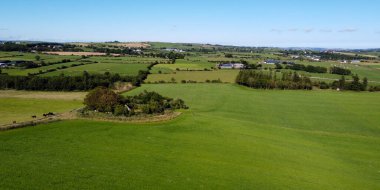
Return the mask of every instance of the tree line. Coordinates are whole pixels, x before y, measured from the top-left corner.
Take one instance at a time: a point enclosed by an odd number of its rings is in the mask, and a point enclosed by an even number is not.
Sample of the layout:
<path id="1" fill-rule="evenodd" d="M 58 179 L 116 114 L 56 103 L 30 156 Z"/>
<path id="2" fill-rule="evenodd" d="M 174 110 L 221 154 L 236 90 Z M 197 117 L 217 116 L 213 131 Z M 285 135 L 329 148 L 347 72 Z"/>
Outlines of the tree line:
<path id="1" fill-rule="evenodd" d="M 351 75 L 352 71 L 351 73 L 351 70 L 342 68 L 340 67 L 335 66 L 331 68 L 330 71 L 331 74 L 346 75 Z"/>
<path id="2" fill-rule="evenodd" d="M 253 88 L 262 89 L 299 89 L 312 90 L 312 83 L 309 77 L 300 75 L 295 72 L 291 73 L 291 72 L 286 73 L 284 72 L 281 77 L 277 77 L 277 73 L 272 71 L 266 72 L 251 70 L 241 70 L 238 75 L 236 79 L 236 83 Z"/>
<path id="3" fill-rule="evenodd" d="M 327 68 L 319 66 L 315 66 L 309 65 L 306 66 L 302 64 L 287 64 L 285 67 L 285 69 L 287 69 L 299 71 L 305 71 L 311 73 L 327 73 Z M 276 64 L 276 69 L 281 69 L 284 67 L 280 64 Z"/>
<path id="4" fill-rule="evenodd" d="M 334 81 L 331 85 L 332 88 L 335 89 L 343 90 L 360 91 L 366 91 L 368 87 L 368 80 L 365 76 L 362 81 L 360 79 L 358 75 L 354 75 L 352 81 L 347 81 L 344 76 L 338 81 Z"/>

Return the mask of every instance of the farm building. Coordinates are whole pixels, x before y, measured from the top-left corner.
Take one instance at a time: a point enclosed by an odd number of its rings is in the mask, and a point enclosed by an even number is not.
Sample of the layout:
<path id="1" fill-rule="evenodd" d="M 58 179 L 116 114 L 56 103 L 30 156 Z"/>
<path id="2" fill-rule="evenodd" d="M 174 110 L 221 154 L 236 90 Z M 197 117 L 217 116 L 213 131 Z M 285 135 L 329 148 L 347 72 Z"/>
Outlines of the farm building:
<path id="1" fill-rule="evenodd" d="M 182 49 L 172 48 L 166 48 L 165 51 L 169 51 L 173 52 L 182 53 L 187 52 L 183 50 Z"/>
<path id="2" fill-rule="evenodd" d="M 226 64 L 220 64 L 216 66 L 220 69 L 241 69 L 245 68 L 245 65 L 241 63 L 228 63 Z"/>
<path id="3" fill-rule="evenodd" d="M 234 63 L 233 65 L 235 66 L 232 66 L 236 69 L 241 69 L 245 68 L 245 65 L 241 63 Z"/>
<path id="4" fill-rule="evenodd" d="M 278 60 L 268 59 L 270 60 L 266 60 L 265 59 L 264 64 L 277 64 L 281 62 Z"/>
<path id="5" fill-rule="evenodd" d="M 3 67 L 8 67 L 9 66 L 11 62 L 7 60 L 0 60 L 0 67 L 5 68 Z"/>
<path id="6" fill-rule="evenodd" d="M 352 60 L 351 63 L 361 63 L 361 60 Z"/>
<path id="7" fill-rule="evenodd" d="M 301 57 L 298 55 L 291 55 L 290 57 L 293 59 L 297 59 Z"/>
<path id="8" fill-rule="evenodd" d="M 229 63 L 227 64 L 219 64 L 219 68 L 222 69 L 233 69 L 234 68 L 233 64 Z"/>

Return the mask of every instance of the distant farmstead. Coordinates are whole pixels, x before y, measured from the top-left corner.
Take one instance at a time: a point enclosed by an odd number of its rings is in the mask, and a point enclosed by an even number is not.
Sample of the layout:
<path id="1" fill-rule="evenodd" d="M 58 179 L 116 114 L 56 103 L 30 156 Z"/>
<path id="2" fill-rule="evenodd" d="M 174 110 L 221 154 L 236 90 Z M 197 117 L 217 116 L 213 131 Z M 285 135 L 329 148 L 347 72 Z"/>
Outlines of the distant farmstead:
<path id="1" fill-rule="evenodd" d="M 278 64 L 281 62 L 278 60 L 268 59 L 270 60 L 265 60 L 264 63 L 267 64 Z"/>
<path id="2" fill-rule="evenodd" d="M 166 48 L 165 51 L 169 51 L 173 52 L 182 53 L 187 52 L 183 50 L 182 49 L 172 48 Z"/>
<path id="3" fill-rule="evenodd" d="M 216 66 L 220 69 L 244 69 L 245 67 L 245 65 L 241 63 L 229 63 L 225 64 L 219 64 Z"/>

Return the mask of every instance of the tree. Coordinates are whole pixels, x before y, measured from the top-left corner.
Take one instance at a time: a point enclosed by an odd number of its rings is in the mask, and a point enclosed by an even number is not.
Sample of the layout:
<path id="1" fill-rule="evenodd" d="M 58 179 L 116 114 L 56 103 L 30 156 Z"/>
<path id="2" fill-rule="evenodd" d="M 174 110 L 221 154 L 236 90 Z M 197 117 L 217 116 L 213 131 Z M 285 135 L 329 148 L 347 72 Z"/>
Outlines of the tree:
<path id="1" fill-rule="evenodd" d="M 36 61 L 40 61 L 41 57 L 38 55 L 35 56 Z"/>
<path id="2" fill-rule="evenodd" d="M 282 65 L 278 63 L 275 64 L 275 69 L 279 70 L 284 68 L 282 66 Z"/>
<path id="3" fill-rule="evenodd" d="M 118 105 L 121 98 L 120 96 L 111 90 L 107 88 L 103 87 L 98 87 L 93 90 L 89 92 L 85 98 L 84 103 L 88 108 L 93 110 L 97 110 L 101 112 L 113 112 L 116 106 Z"/>
<path id="4" fill-rule="evenodd" d="M 228 53 L 224 55 L 226 56 L 224 57 L 229 58 L 233 58 L 233 54 Z"/>
<path id="5" fill-rule="evenodd" d="M 342 91 L 345 87 L 345 81 L 346 81 L 344 76 L 342 76 L 338 83 L 338 86 Z"/>
<path id="6" fill-rule="evenodd" d="M 363 80 L 362 88 L 362 92 L 363 91 L 367 90 L 368 84 L 368 80 L 366 76 Z"/>

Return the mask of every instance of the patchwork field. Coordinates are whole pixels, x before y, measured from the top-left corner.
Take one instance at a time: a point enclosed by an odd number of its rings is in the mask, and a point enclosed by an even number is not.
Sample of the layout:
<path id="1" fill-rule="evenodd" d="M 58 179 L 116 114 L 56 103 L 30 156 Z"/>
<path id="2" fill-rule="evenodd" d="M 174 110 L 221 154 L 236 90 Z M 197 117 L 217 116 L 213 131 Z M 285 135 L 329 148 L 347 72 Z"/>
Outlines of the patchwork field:
<path id="1" fill-rule="evenodd" d="M 178 118 L 170 122 L 149 124 L 130 124 L 84 121 L 68 121 L 9 131 L 0 133 L 0 152 L 1 158 L 0 167 L 1 189 L 22 189 L 26 187 L 30 189 L 156 189 L 336 189 L 379 189 L 380 147 L 380 129 L 378 123 L 380 123 L 380 96 L 376 93 L 363 93 L 323 91 L 275 91 L 255 90 L 228 84 L 154 84 L 145 85 L 127 94 L 135 94 L 145 90 L 156 91 L 166 96 L 183 98 L 191 108 Z"/>
<path id="2" fill-rule="evenodd" d="M 5 60 L 16 61 L 20 60 L 27 61 L 33 61 L 39 63 L 42 61 L 46 63 L 54 63 L 62 61 L 64 59 L 69 59 L 73 61 L 81 58 L 79 57 L 81 56 L 72 56 L 71 54 L 66 56 L 49 55 L 45 54 L 30 53 L 10 52 L 1 52 L 0 50 L 0 60 Z M 39 57 L 40 55 L 40 59 L 38 62 L 36 59 L 37 54 Z"/>
<path id="3" fill-rule="evenodd" d="M 97 63 L 95 64 L 90 64 L 76 67 L 72 67 L 65 69 L 47 73 L 42 75 L 43 76 L 57 76 L 61 74 L 62 72 L 64 75 L 71 76 L 75 76 L 82 75 L 84 70 L 92 74 L 104 74 L 105 72 L 116 73 L 117 73 L 121 75 L 137 75 L 140 70 L 147 70 L 148 65 L 150 64 L 134 64 L 112 63 Z"/>
<path id="4" fill-rule="evenodd" d="M 335 66 L 346 68 L 351 70 L 353 74 L 357 74 L 361 77 L 367 77 L 369 81 L 380 82 L 380 70 L 376 69 L 377 65 L 378 64 L 368 63 L 362 63 L 357 65 L 353 64 L 343 64 L 335 62 L 298 62 L 302 64 L 309 65 L 320 66 L 329 68 Z M 322 77 L 334 79 L 338 79 L 342 76 L 336 75 L 328 74 L 323 74 L 307 73 L 308 75 L 318 77 Z M 346 78 L 350 79 L 351 77 L 350 76 L 346 77 Z"/>
<path id="5" fill-rule="evenodd" d="M 74 64 L 79 64 L 79 62 L 69 62 L 67 63 L 63 63 L 46 66 L 38 67 L 39 68 L 25 69 L 18 68 L 10 69 L 5 69 L 1 70 L 5 73 L 8 73 L 9 75 L 26 76 L 30 73 L 31 74 L 35 73 L 39 73 L 39 71 L 43 71 L 42 72 L 46 71 L 50 69 L 58 69 L 58 68 L 63 66 L 65 67 L 69 67 Z"/>
<path id="6" fill-rule="evenodd" d="M 239 70 L 217 70 L 215 71 L 176 71 L 175 73 L 169 74 L 150 74 L 145 82 L 151 82 L 151 83 L 163 81 L 168 82 L 172 82 L 172 79 L 175 79 L 175 82 L 180 82 L 183 80 L 187 81 L 206 82 L 206 80 L 210 80 L 210 81 L 219 79 L 223 82 L 232 83 L 234 83 L 239 72 Z"/>
<path id="7" fill-rule="evenodd" d="M 161 64 L 155 65 L 152 69 L 151 73 L 157 74 L 158 73 L 163 73 L 167 74 L 176 72 L 177 71 L 204 71 L 205 69 L 210 70 L 215 67 L 216 64 L 210 63 L 176 63 L 174 64 Z"/>
<path id="8" fill-rule="evenodd" d="M 0 125 L 13 123 L 13 121 L 20 122 L 32 120 L 32 116 L 37 116 L 37 118 L 43 118 L 42 114 L 50 112 L 59 113 L 70 111 L 77 108 L 83 107 L 82 104 L 85 93 L 78 92 L 73 93 L 55 92 L 37 92 L 15 91 L 0 91 Z"/>

